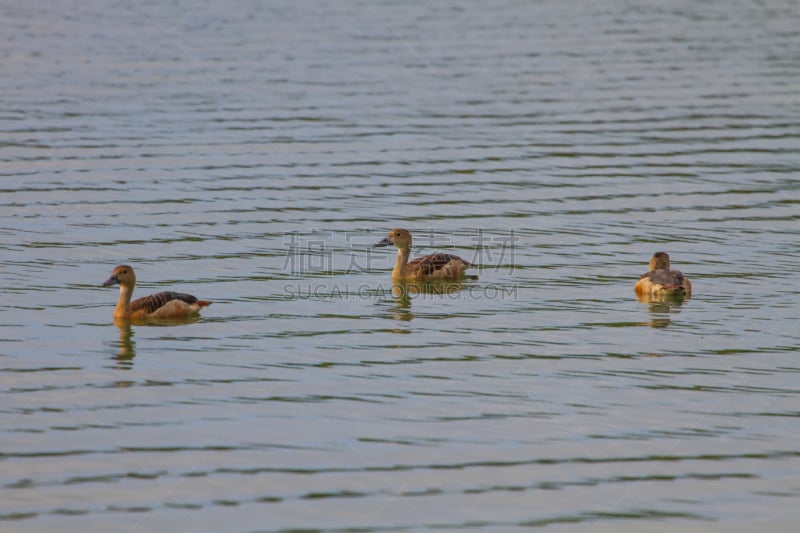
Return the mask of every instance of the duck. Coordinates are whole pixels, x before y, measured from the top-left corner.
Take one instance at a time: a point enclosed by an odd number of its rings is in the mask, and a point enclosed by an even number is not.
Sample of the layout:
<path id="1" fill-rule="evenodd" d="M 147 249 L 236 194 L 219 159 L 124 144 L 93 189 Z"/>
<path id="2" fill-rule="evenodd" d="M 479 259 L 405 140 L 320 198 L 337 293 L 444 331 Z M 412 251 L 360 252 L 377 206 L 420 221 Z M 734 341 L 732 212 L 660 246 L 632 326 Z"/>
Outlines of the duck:
<path id="1" fill-rule="evenodd" d="M 193 295 L 169 291 L 161 292 L 150 295 L 131 301 L 136 279 L 134 269 L 128 265 L 117 265 L 109 278 L 101 285 L 105 287 L 120 284 L 120 295 L 113 314 L 113 319 L 129 319 L 133 320 L 189 317 L 199 314 L 201 308 L 209 305 L 213 302 L 198 299 Z"/>
<path id="2" fill-rule="evenodd" d="M 430 281 L 460 278 L 464 276 L 464 271 L 472 265 L 458 256 L 442 253 L 437 253 L 417 258 L 409 262 L 409 258 L 412 244 L 412 235 L 407 229 L 396 228 L 389 231 L 386 238 L 377 243 L 372 247 L 385 247 L 391 245 L 398 247 L 398 252 L 392 274 L 393 281 Z"/>
<path id="3" fill-rule="evenodd" d="M 649 270 L 646 274 L 641 275 L 634 288 L 637 295 L 646 296 L 679 295 L 691 296 L 691 284 L 688 278 L 685 277 L 681 271 L 670 269 L 670 256 L 665 252 L 656 252 L 651 259 L 649 263 Z"/>

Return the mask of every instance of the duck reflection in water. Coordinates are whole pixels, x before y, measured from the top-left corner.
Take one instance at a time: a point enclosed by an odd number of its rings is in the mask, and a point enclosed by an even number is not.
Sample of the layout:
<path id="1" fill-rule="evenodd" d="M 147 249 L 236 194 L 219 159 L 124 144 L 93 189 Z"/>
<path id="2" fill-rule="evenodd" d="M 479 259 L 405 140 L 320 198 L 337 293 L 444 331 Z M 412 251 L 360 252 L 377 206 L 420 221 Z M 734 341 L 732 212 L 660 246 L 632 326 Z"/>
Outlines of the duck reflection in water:
<path id="1" fill-rule="evenodd" d="M 680 308 L 690 296 L 683 294 L 660 294 L 656 295 L 650 294 L 637 294 L 637 298 L 640 303 L 647 304 L 649 308 L 648 310 L 650 315 L 649 326 L 653 328 L 665 328 L 671 323 L 670 314 L 676 314 L 680 312 Z"/>
<path id="2" fill-rule="evenodd" d="M 114 368 L 121 369 L 131 369 L 133 366 L 133 360 L 135 356 L 135 342 L 133 339 L 133 330 L 131 326 L 131 321 L 128 319 L 115 318 L 114 321 L 119 330 L 119 338 L 118 351 L 114 357 L 117 363 Z"/>
<path id="3" fill-rule="evenodd" d="M 414 318 L 414 316 L 411 310 L 411 299 L 409 295 L 407 283 L 401 282 L 399 283 L 393 283 L 392 290 L 392 294 L 395 298 L 395 304 L 393 310 L 393 318 L 398 321 L 409 322 Z M 396 332 L 408 333 L 408 330 L 393 330 Z"/>
<path id="4" fill-rule="evenodd" d="M 442 300 L 446 300 L 450 297 L 455 297 L 464 287 L 464 282 L 461 280 L 448 280 L 417 282 L 394 280 L 392 286 L 392 294 L 395 298 L 394 319 L 404 321 L 410 321 L 415 317 L 411 310 L 412 300 L 411 294 L 419 298 L 438 298 Z"/>
<path id="5" fill-rule="evenodd" d="M 117 317 L 113 319 L 119 331 L 119 340 L 117 344 L 118 350 L 113 357 L 117 363 L 114 368 L 121 369 L 131 369 L 133 366 L 133 360 L 136 355 L 136 343 L 133 339 L 134 335 L 133 325 L 162 326 L 170 327 L 175 326 L 195 323 L 201 319 L 198 315 L 176 318 L 140 318 L 136 319 L 122 318 Z"/>

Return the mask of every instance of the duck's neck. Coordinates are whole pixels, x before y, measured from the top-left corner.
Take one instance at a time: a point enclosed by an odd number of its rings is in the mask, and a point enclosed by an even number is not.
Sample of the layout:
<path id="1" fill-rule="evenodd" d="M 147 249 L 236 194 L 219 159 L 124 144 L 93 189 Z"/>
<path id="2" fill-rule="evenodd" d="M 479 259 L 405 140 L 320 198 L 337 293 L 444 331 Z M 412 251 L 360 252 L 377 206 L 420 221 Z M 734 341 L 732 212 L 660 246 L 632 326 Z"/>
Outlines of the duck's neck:
<path id="1" fill-rule="evenodd" d="M 392 276 L 395 279 L 405 279 L 408 275 L 408 261 L 410 254 L 410 247 L 408 248 L 398 248 L 395 264 L 393 269 Z"/>
<path id="2" fill-rule="evenodd" d="M 133 291 L 133 285 L 120 285 L 120 295 L 114 311 L 113 318 L 126 318 L 130 317 L 131 311 L 131 299 Z"/>

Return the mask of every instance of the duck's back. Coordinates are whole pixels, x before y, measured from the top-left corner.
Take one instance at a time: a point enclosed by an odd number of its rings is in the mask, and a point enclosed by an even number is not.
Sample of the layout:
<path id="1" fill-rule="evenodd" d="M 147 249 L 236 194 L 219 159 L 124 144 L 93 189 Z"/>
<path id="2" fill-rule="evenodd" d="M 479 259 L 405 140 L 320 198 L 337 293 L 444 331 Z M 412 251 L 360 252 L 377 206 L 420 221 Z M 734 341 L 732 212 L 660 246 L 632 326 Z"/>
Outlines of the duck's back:
<path id="1" fill-rule="evenodd" d="M 637 293 L 657 293 L 668 292 L 689 293 L 691 289 L 690 284 L 681 271 L 675 270 L 653 270 L 642 275 L 637 283 L 635 288 Z"/>
<path id="2" fill-rule="evenodd" d="M 409 269 L 413 278 L 425 278 L 430 279 L 459 277 L 471 264 L 455 255 L 440 253 L 430 255 L 421 257 L 408 262 Z"/>
<path id="3" fill-rule="evenodd" d="M 179 316 L 198 312 L 200 308 L 211 304 L 210 302 L 199 300 L 194 296 L 189 294 L 169 291 L 165 291 L 146 296 L 135 300 L 131 304 L 131 314 L 138 316 Z"/>
<path id="4" fill-rule="evenodd" d="M 679 287 L 683 285 L 685 279 L 681 271 L 674 270 L 657 270 L 649 273 L 650 275 L 650 281 L 655 284 L 661 285 L 666 288 L 671 287 Z"/>

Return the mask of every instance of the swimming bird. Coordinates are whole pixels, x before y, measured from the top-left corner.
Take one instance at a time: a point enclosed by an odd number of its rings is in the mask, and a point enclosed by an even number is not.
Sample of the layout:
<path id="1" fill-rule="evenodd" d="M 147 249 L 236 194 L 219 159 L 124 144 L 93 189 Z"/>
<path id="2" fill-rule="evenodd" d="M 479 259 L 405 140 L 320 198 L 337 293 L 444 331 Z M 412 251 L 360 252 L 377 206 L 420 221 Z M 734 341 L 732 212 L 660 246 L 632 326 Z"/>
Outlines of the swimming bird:
<path id="1" fill-rule="evenodd" d="M 168 291 L 154 294 L 139 298 L 131 302 L 132 295 L 136 281 L 136 277 L 133 268 L 128 265 L 120 265 L 115 267 L 110 278 L 104 282 L 102 286 L 120 285 L 120 295 L 113 314 L 114 318 L 128 319 L 169 318 L 187 317 L 198 314 L 201 308 L 210 305 L 210 301 L 199 300 L 193 295 Z"/>
<path id="2" fill-rule="evenodd" d="M 670 270 L 670 260 L 669 255 L 665 252 L 656 252 L 651 259 L 649 265 L 649 271 L 641 276 L 635 285 L 635 292 L 639 295 L 684 295 L 689 296 L 691 293 L 691 283 L 679 270 Z"/>
<path id="3" fill-rule="evenodd" d="M 389 231 L 387 237 L 374 245 L 374 247 L 382 247 L 393 245 L 399 248 L 392 274 L 393 280 L 403 280 L 424 281 L 450 279 L 462 277 L 466 269 L 472 265 L 458 256 L 442 253 L 438 253 L 417 258 L 408 262 L 412 243 L 412 236 L 408 230 L 395 228 Z"/>

